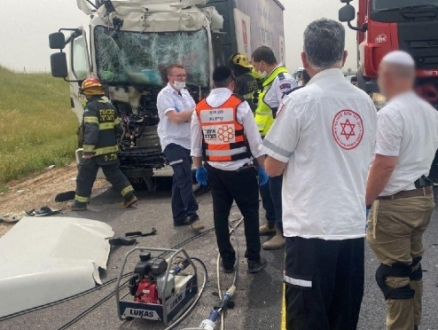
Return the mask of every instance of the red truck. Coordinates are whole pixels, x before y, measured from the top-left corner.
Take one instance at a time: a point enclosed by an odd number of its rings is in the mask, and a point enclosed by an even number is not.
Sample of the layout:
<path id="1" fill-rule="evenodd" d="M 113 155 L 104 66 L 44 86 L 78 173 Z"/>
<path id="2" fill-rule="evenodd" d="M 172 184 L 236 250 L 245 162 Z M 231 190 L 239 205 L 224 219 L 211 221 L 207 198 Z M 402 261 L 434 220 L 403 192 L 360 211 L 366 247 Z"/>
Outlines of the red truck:
<path id="1" fill-rule="evenodd" d="M 339 10 L 339 21 L 348 22 L 349 27 L 357 31 L 358 55 L 359 66 L 358 75 L 358 86 L 372 96 L 374 100 L 378 101 L 382 99 L 378 93 L 377 78 L 377 73 L 380 61 L 387 53 L 393 50 L 403 50 L 411 54 L 417 65 L 417 92 L 438 109 L 437 89 L 438 85 L 438 0 L 359 0 L 357 15 L 357 26 L 353 26 L 351 22 L 355 19 L 356 9 L 350 4 L 351 0 L 340 0 L 346 5 Z"/>
<path id="2" fill-rule="evenodd" d="M 381 60 L 389 52 L 395 50 L 402 50 L 408 52 L 415 60 L 417 71 L 416 92 L 438 109 L 438 99 L 437 95 L 438 83 L 438 0 L 359 0 L 356 27 L 352 23 L 356 16 L 356 9 L 349 3 L 353 0 L 340 0 L 345 4 L 339 11 L 339 21 L 348 23 L 349 28 L 357 31 L 358 59 L 358 71 L 357 76 L 358 86 L 372 97 L 378 109 L 384 105 L 385 101 L 384 97 L 380 95 L 377 83 L 378 69 Z M 438 182 L 438 157 L 436 156 L 433 163 L 430 177 L 434 182 Z"/>

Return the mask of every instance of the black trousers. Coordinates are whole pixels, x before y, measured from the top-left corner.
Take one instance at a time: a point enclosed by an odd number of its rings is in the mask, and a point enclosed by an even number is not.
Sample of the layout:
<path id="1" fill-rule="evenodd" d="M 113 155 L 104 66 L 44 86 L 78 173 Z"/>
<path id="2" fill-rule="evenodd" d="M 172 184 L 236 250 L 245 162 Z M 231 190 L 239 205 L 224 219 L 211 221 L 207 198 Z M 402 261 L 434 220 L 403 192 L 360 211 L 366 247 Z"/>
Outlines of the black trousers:
<path id="1" fill-rule="evenodd" d="M 339 241 L 327 241 L 320 239 L 306 239 L 298 237 L 286 238 L 286 267 L 284 279 L 287 287 L 286 292 L 286 306 L 287 310 L 286 321 L 288 330 L 356 330 L 364 291 L 364 238 Z"/>
<path id="2" fill-rule="evenodd" d="M 132 186 L 129 181 L 119 168 L 119 161 L 106 162 L 102 160 L 103 155 L 99 157 L 94 157 L 90 159 L 82 159 L 82 160 L 78 168 L 78 173 L 76 181 L 76 195 L 86 198 L 90 197 L 92 189 L 99 167 L 101 167 L 107 179 L 114 187 L 117 190 L 123 195 L 124 189 Z"/>
<path id="3" fill-rule="evenodd" d="M 275 177 L 270 177 L 268 182 L 269 183 L 263 186 L 260 186 L 260 193 L 262 200 L 262 205 L 266 212 L 266 219 L 271 226 L 275 224 L 278 229 L 283 233 L 282 214 L 282 189 L 283 175 Z"/>
<path id="4" fill-rule="evenodd" d="M 258 260 L 260 257 L 260 252 L 261 246 L 259 234 L 259 202 L 257 172 L 254 167 L 250 167 L 237 171 L 225 171 L 217 169 L 207 164 L 206 168 L 208 172 L 208 179 L 212 193 L 213 201 L 215 231 L 220 254 L 224 263 L 228 266 L 233 266 L 235 259 L 235 251 L 230 241 L 229 226 L 228 227 L 229 216 L 233 200 L 235 201 L 244 219 L 246 243 L 246 248 L 245 257 L 250 260 Z"/>
<path id="5" fill-rule="evenodd" d="M 184 221 L 186 217 L 196 215 L 198 210 L 198 204 L 194 195 L 192 186 L 193 184 L 192 178 L 191 163 L 190 150 L 184 148 L 176 144 L 170 144 L 164 149 L 163 153 L 173 169 L 172 200 L 172 211 L 174 224 L 179 224 Z"/>

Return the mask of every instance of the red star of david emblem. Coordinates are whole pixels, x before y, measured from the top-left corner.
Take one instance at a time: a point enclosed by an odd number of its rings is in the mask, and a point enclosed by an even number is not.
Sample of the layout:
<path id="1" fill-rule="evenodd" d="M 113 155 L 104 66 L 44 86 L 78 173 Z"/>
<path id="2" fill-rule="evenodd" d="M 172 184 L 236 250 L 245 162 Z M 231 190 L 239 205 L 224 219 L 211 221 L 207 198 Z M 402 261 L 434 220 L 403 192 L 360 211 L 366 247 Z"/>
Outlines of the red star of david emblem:
<path id="1" fill-rule="evenodd" d="M 345 136 L 346 140 L 349 140 L 350 137 L 355 135 L 354 129 L 356 125 L 350 123 L 349 119 L 347 119 L 345 123 L 340 123 L 341 127 L 342 127 L 342 131 L 340 135 L 341 135 Z"/>

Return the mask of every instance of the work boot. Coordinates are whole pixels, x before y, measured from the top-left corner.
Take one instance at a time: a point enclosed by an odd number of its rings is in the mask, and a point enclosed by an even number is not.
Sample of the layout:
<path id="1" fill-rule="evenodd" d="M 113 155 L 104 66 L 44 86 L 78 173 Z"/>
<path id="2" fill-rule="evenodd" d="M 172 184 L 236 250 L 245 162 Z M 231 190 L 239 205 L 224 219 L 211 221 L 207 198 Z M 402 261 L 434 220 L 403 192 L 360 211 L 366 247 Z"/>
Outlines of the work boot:
<path id="1" fill-rule="evenodd" d="M 283 248 L 285 245 L 285 239 L 282 234 L 279 230 L 277 230 L 276 235 L 271 239 L 263 244 L 262 246 L 264 250 L 275 250 Z"/>
<path id="2" fill-rule="evenodd" d="M 267 223 L 259 227 L 259 235 L 264 236 L 271 235 L 276 233 L 276 230 L 275 225 L 271 227 L 270 227 L 269 223 Z"/>
<path id="3" fill-rule="evenodd" d="M 133 192 L 129 192 L 124 198 L 124 200 L 121 204 L 122 209 L 123 208 L 127 208 L 137 202 L 138 200 L 134 193 Z"/>
<path id="4" fill-rule="evenodd" d="M 190 225 L 192 230 L 196 232 L 203 230 L 205 227 L 203 223 L 200 220 L 198 215 L 194 215 L 189 217 L 188 218 L 191 224 Z"/>
<path id="5" fill-rule="evenodd" d="M 267 261 L 263 258 L 259 257 L 261 258 L 258 260 L 248 260 L 248 272 L 251 273 L 256 273 L 260 271 L 267 266 Z"/>
<path id="6" fill-rule="evenodd" d="M 87 206 L 86 203 L 80 202 L 76 200 L 68 202 L 67 206 L 70 210 L 75 211 L 83 211 L 87 210 Z"/>

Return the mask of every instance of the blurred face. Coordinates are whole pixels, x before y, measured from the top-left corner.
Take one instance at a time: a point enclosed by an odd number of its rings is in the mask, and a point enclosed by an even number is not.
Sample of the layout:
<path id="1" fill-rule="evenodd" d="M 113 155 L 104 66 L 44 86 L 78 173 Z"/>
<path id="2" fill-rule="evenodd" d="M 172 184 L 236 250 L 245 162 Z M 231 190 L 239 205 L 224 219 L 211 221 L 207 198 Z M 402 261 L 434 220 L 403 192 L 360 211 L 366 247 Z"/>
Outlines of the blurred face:
<path id="1" fill-rule="evenodd" d="M 186 82 L 186 73 L 185 69 L 179 68 L 173 68 L 170 75 L 168 76 L 168 80 L 171 85 L 176 89 L 179 91 L 184 88 L 185 88 Z"/>
<path id="2" fill-rule="evenodd" d="M 267 69 L 267 65 L 264 61 L 260 61 L 258 62 L 254 61 L 254 58 L 252 58 L 252 62 L 251 62 L 254 69 L 258 74 L 261 78 L 266 78 L 268 74 Z"/>

